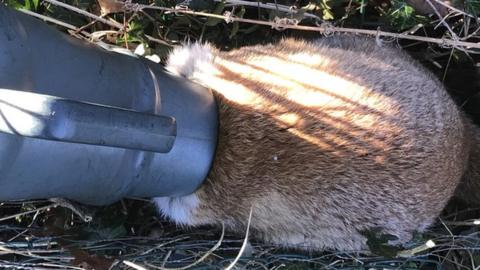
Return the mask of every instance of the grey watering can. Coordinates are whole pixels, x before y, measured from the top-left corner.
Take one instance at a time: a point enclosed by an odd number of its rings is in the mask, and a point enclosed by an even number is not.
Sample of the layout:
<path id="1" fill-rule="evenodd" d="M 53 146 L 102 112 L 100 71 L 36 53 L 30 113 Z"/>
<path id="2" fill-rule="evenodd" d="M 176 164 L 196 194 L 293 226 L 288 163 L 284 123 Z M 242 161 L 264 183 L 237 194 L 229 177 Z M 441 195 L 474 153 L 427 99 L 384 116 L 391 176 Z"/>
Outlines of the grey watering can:
<path id="1" fill-rule="evenodd" d="M 61 197 L 92 205 L 109 204 L 127 196 L 142 197 L 177 196 L 191 193 L 200 185 L 207 175 L 215 152 L 217 125 L 217 110 L 211 91 L 170 75 L 158 64 L 132 56 L 116 53 L 72 38 L 59 32 L 38 20 L 7 8 L 0 3 L 0 200 L 16 200 Z"/>

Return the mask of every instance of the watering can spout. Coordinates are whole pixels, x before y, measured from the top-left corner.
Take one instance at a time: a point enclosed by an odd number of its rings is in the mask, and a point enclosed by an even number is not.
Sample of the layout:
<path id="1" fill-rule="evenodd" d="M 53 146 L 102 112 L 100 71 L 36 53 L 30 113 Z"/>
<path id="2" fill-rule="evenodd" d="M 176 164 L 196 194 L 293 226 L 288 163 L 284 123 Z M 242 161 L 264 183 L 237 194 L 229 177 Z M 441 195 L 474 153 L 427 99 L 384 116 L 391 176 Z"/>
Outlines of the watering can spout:
<path id="1" fill-rule="evenodd" d="M 61 197 L 93 205 L 105 205 L 126 197 L 146 197 L 179 196 L 194 192 L 207 176 L 215 153 L 217 134 L 217 108 L 211 91 L 200 86 L 168 74 L 162 67 L 132 55 L 120 54 L 67 36 L 29 16 L 0 5 L 0 201 Z"/>

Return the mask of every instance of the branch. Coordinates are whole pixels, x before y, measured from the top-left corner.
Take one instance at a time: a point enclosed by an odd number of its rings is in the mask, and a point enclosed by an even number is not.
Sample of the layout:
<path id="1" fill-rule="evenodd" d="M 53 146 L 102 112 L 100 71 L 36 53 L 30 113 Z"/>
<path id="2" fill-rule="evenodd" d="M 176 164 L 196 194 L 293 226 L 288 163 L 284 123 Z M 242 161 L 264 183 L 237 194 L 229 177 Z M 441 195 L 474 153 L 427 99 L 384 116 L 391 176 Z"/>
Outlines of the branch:
<path id="1" fill-rule="evenodd" d="M 293 22 L 297 20 L 286 20 L 278 18 L 272 22 L 259 20 L 240 18 L 235 16 L 230 13 L 226 15 L 222 15 L 203 12 L 199 12 L 182 8 L 171 8 L 136 4 L 127 6 L 127 9 L 136 9 L 140 10 L 147 9 L 166 11 L 174 13 L 180 13 L 199 16 L 215 18 L 224 20 L 228 23 L 233 22 L 239 22 L 269 26 L 275 29 L 291 29 L 316 32 L 324 34 L 329 34 L 337 32 L 344 33 L 353 33 L 362 34 L 380 37 L 391 37 L 399 39 L 403 39 L 420 41 L 432 43 L 464 50 L 465 49 L 480 49 L 480 43 L 468 42 L 456 40 L 436 38 L 416 36 L 403 33 L 395 33 L 376 30 L 372 30 L 348 28 L 336 27 L 326 23 L 322 24 L 319 26 L 311 26 L 299 25 Z"/>
<path id="2" fill-rule="evenodd" d="M 17 10 L 28 15 L 44 20 L 44 21 L 53 23 L 71 30 L 79 32 L 87 37 L 90 37 L 90 33 L 83 31 L 82 30 L 75 26 L 56 19 L 43 15 L 24 9 Z"/>
<path id="3" fill-rule="evenodd" d="M 83 10 L 65 3 L 55 0 L 43 0 L 44 2 L 48 2 L 54 5 L 63 7 L 70 10 L 80 14 L 91 18 L 108 25 L 115 28 L 122 30 L 125 30 L 123 25 L 117 22 L 112 22 L 101 17 Z"/>
<path id="4" fill-rule="evenodd" d="M 264 3 L 248 1 L 240 0 L 215 0 L 216 2 L 220 2 L 224 1 L 227 5 L 228 6 L 248 6 L 262 8 L 266 9 L 277 10 L 291 14 L 298 14 L 299 10 L 295 9 L 292 7 L 287 6 L 278 4 L 268 3 Z M 306 17 L 315 19 L 321 22 L 321 18 L 317 16 L 307 12 L 306 11 L 303 15 Z"/>
<path id="5" fill-rule="evenodd" d="M 477 19 L 478 18 L 474 16 L 461 10 L 454 7 L 448 4 L 443 1 L 439 0 L 432 0 L 434 1 L 438 4 L 443 6 L 451 10 L 464 15 L 471 18 Z"/>

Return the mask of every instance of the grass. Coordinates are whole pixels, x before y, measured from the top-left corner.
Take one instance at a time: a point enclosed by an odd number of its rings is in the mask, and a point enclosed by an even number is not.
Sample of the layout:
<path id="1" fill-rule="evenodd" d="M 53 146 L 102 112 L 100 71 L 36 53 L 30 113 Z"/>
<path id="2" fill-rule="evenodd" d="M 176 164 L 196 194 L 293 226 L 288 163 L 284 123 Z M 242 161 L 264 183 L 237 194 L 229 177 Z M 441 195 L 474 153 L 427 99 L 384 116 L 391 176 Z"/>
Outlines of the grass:
<path id="1" fill-rule="evenodd" d="M 452 201 L 434 226 L 428 232 L 417 234 L 406 247 L 391 247 L 385 244 L 387 239 L 373 235 L 368 239 L 374 254 L 333 252 L 314 253 L 283 249 L 250 240 L 243 250 L 244 237 L 226 232 L 223 238 L 221 228 L 179 228 L 158 216 L 151 202 L 137 199 L 127 199 L 107 207 L 80 209 L 92 214 L 94 220 L 86 222 L 70 209 L 62 207 L 51 201 L 37 201 L 0 204 L 0 269 L 176 269 L 191 265 L 197 269 L 222 269 L 230 265 L 241 254 L 233 269 L 472 269 L 480 269 L 479 209 L 472 209 L 458 202 Z M 164 11 L 127 9 L 107 15 L 101 15 L 102 6 L 92 0 L 67 0 L 66 3 L 95 16 L 89 17 L 47 2 L 36 0 L 2 0 L 9 6 L 30 11 L 68 24 L 82 31 L 69 31 L 78 36 L 97 35 L 105 42 L 133 49 L 140 44 L 146 48 L 146 54 L 156 54 L 163 60 L 170 49 L 188 40 L 208 41 L 223 49 L 230 49 L 241 46 L 275 41 L 284 36 L 295 36 L 303 38 L 315 38 L 320 34 L 289 30 L 279 31 L 270 27 L 234 22 L 228 23 L 221 19 L 201 17 Z M 327 0 L 262 2 L 261 8 L 236 1 L 198 1 L 183 2 L 190 9 L 221 15 L 229 12 L 240 18 L 273 21 L 275 17 L 290 19 L 302 24 L 312 26 L 325 21 L 336 26 L 399 32 L 408 31 L 418 35 L 439 38 L 461 37 L 463 41 L 478 42 L 478 21 L 476 17 L 480 8 L 478 1 L 467 1 L 465 6 L 470 15 L 454 12 L 445 20 L 419 14 L 403 1 Z M 476 95 L 480 86 L 477 71 L 478 56 L 475 51 L 458 50 L 450 47 L 445 48 L 433 44 L 399 40 L 401 45 L 442 79 L 458 103 L 472 115 L 480 115 Z M 140 0 L 136 3 L 165 7 L 172 7 L 179 4 L 171 0 Z M 94 21 L 99 16 L 111 22 L 107 24 Z M 435 246 L 425 244 L 433 241 Z"/>
<path id="2" fill-rule="evenodd" d="M 238 254 L 244 240 L 242 236 L 227 232 L 221 241 L 221 228 L 204 227 L 195 229 L 179 228 L 155 215 L 153 206 L 147 202 L 139 200 L 125 200 L 112 206 L 89 209 L 95 212 L 93 221 L 88 223 L 81 221 L 71 210 L 59 207 L 41 210 L 0 222 L 0 238 L 4 240 L 0 244 L 0 268 L 23 269 L 32 269 L 37 266 L 46 269 L 128 269 L 129 265 L 151 269 L 181 268 L 193 264 L 195 269 L 223 269 L 234 261 Z M 376 254 L 333 252 L 310 253 L 292 250 L 284 250 L 278 247 L 257 243 L 253 238 L 246 246 L 241 257 L 233 269 L 477 269 L 480 265 L 480 234 L 477 222 L 470 217 L 478 217 L 479 209 L 458 209 L 458 203 L 452 203 L 434 227 L 422 234 L 417 234 L 409 244 L 402 248 L 384 249 L 375 250 Z M 31 203 L 20 203 L 2 204 L 0 215 L 30 211 L 34 206 L 39 208 L 51 202 L 39 201 Z M 428 240 L 433 241 L 436 245 L 428 248 L 424 246 Z M 215 251 L 210 252 L 217 243 L 221 243 Z M 202 256 L 206 258 L 197 263 Z"/>

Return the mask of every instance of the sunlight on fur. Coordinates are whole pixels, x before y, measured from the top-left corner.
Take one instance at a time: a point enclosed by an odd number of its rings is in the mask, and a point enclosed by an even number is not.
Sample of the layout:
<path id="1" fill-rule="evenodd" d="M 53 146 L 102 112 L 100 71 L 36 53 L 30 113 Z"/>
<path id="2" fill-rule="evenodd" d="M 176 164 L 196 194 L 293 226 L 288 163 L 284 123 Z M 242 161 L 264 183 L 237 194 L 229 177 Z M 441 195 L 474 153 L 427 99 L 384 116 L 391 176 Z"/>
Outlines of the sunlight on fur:
<path id="1" fill-rule="evenodd" d="M 268 56 L 251 58 L 247 60 L 245 66 L 252 69 L 254 74 L 251 78 L 278 88 L 272 88 L 272 91 L 278 91 L 289 99 L 303 106 L 323 108 L 325 106 L 333 106 L 345 103 L 368 106 L 372 103 L 378 102 L 378 97 L 385 103 L 385 96 L 376 97 L 373 91 L 350 80 L 332 74 L 328 72 L 312 68 L 302 64 L 293 63 L 276 57 Z M 333 64 L 329 59 L 326 63 Z M 226 68 L 232 68 L 227 65 Z M 389 102 L 395 102 L 389 99 Z M 238 73 L 244 75 L 246 73 Z"/>
<path id="2" fill-rule="evenodd" d="M 321 148 L 333 150 L 333 147 L 343 145 L 351 145 L 351 137 L 360 137 L 364 131 L 369 130 L 371 126 L 387 116 L 395 115 L 395 110 L 377 113 L 374 105 L 380 102 L 385 106 L 395 109 L 395 101 L 375 93 L 368 88 L 350 80 L 301 64 L 292 63 L 292 59 L 299 61 L 306 58 L 305 54 L 289 55 L 287 60 L 272 56 L 258 56 L 247 58 L 244 62 L 217 57 L 214 61 L 218 67 L 194 74 L 196 80 L 203 82 L 229 100 L 238 104 L 248 106 L 253 109 L 271 114 L 274 119 L 278 119 L 280 126 L 288 126 L 287 131 Z M 345 138 L 335 133 L 325 133 L 320 137 L 302 130 L 303 119 L 306 114 L 313 120 L 319 119 L 326 124 L 336 126 L 349 133 L 349 137 Z M 370 147 L 381 149 L 385 147 L 385 143 L 372 137 L 366 145 L 358 145 L 350 150 L 361 154 L 368 153 Z M 315 55 L 311 57 L 310 64 L 332 65 L 336 62 L 326 57 Z M 291 113 L 288 120 L 283 112 L 279 116 L 279 112 L 290 111 L 293 106 L 285 103 L 293 101 L 296 106 L 304 108 L 298 113 Z M 396 132 L 402 132 L 395 124 L 383 120 L 382 125 Z M 248 83 L 252 81 L 263 86 L 263 93 L 259 93 L 259 89 L 253 89 Z M 351 123 L 345 124 L 343 120 L 346 117 L 358 117 L 354 127 Z M 229 73 L 238 75 L 235 81 L 228 79 Z M 358 111 L 358 116 L 350 115 L 353 109 Z M 282 97 L 286 102 L 278 102 L 276 97 Z M 262 95 L 273 96 L 271 100 Z M 293 114 L 298 121 L 293 121 Z"/>

